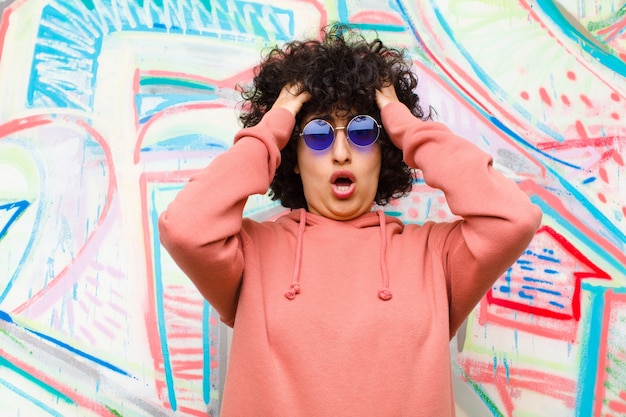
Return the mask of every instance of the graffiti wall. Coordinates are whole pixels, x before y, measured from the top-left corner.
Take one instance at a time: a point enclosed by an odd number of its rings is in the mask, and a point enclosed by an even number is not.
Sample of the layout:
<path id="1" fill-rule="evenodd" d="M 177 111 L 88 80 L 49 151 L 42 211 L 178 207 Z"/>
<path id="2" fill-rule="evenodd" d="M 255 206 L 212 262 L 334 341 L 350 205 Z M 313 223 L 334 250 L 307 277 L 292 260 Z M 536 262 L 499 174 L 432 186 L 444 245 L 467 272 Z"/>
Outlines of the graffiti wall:
<path id="1" fill-rule="evenodd" d="M 381 38 L 410 52 L 420 79 L 419 94 L 452 129 L 494 155 L 496 168 L 515 180 L 544 212 L 543 224 L 527 250 L 481 301 L 451 344 L 458 416 L 626 417 L 626 8 L 625 1 L 611 0 L 397 0 L 0 0 L 0 416 L 217 416 L 228 350 L 228 331 L 162 249 L 155 226 L 158 215 L 191 176 L 232 144 L 240 101 L 235 86 L 249 81 L 263 48 L 316 32 L 318 28 L 336 20 L 377 32 Z M 417 177 L 411 195 L 385 208 L 408 223 L 451 218 L 442 195 Z M 265 196 L 254 196 L 246 207 L 246 215 L 259 219 L 273 218 L 282 209 Z"/>

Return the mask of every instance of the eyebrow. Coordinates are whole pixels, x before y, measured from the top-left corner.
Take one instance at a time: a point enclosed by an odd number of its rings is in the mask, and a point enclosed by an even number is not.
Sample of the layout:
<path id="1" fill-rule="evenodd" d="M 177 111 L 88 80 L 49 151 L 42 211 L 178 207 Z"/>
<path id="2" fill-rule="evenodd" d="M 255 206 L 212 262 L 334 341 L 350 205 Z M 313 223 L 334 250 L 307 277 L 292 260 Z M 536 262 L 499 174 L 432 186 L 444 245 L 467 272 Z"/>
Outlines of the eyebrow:
<path id="1" fill-rule="evenodd" d="M 316 119 L 320 119 L 324 120 L 328 122 L 334 121 L 334 117 L 332 113 L 327 113 L 323 114 L 313 114 L 312 116 L 308 116 L 304 118 L 303 119 L 303 125 L 305 125 L 309 122 Z M 361 114 L 365 114 L 367 113 L 349 112 L 351 113 L 347 113 L 346 118 L 347 122 L 351 121 L 353 118 Z"/>

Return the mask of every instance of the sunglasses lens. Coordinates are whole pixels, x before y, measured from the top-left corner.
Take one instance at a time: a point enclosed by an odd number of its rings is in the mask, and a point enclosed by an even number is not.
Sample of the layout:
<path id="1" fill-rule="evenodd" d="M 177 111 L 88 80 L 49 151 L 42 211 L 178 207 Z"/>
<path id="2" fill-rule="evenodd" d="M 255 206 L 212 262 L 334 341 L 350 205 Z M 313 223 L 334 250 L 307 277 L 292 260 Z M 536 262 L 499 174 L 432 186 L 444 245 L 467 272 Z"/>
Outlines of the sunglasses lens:
<path id="1" fill-rule="evenodd" d="M 348 136 L 353 143 L 358 146 L 369 146 L 377 140 L 379 133 L 379 128 L 377 122 L 371 116 L 365 115 L 360 115 L 353 118 L 348 125 L 347 130 Z"/>
<path id="2" fill-rule="evenodd" d="M 334 137 L 334 132 L 332 126 L 324 120 L 320 119 L 315 119 L 306 124 L 302 132 L 302 136 L 307 146 L 314 150 L 323 150 L 329 148 L 332 144 Z"/>

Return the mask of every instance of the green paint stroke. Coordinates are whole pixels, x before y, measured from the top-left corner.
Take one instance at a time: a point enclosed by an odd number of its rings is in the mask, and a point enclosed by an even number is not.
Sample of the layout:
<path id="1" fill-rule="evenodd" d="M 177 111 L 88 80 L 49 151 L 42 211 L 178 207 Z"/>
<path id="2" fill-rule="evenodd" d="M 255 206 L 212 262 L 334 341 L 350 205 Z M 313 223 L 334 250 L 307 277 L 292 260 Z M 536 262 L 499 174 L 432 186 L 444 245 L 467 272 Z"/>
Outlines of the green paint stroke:
<path id="1" fill-rule="evenodd" d="M 480 387 L 480 385 L 471 379 L 463 372 L 465 379 L 479 397 L 485 404 L 489 409 L 494 417 L 506 417 L 498 409 L 496 404 L 492 401 L 488 394 Z"/>
<path id="2" fill-rule="evenodd" d="M 122 417 L 124 416 L 116 410 L 110 407 L 105 405 L 105 406 L 109 412 L 115 416 Z"/>
<path id="3" fill-rule="evenodd" d="M 620 20 L 626 13 L 626 4 L 625 4 L 612 15 L 606 19 L 600 21 L 594 22 L 589 22 L 587 25 L 587 29 L 591 32 L 598 31 L 610 26 Z"/>
<path id="4" fill-rule="evenodd" d="M 32 382 L 53 395 L 66 402 L 70 404 L 76 404 L 73 400 L 61 392 L 57 390 L 49 385 L 39 380 L 33 376 L 14 365 L 6 359 L 0 356 L 0 366 L 5 367 L 22 376 L 26 379 Z"/>
<path id="5" fill-rule="evenodd" d="M 24 348 L 26 347 L 24 343 L 23 343 L 18 339 L 16 338 L 11 334 L 5 330 L 4 329 L 0 329 L 0 334 L 1 334 L 7 337 L 12 341 L 21 347 Z"/>

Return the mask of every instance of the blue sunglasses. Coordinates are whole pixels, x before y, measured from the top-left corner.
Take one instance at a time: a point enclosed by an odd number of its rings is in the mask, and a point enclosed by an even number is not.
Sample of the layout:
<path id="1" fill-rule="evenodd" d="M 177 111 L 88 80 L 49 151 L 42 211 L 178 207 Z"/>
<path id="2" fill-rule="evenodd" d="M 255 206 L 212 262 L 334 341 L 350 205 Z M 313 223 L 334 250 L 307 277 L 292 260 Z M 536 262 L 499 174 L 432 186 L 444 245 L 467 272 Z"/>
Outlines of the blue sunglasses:
<path id="1" fill-rule="evenodd" d="M 359 147 L 366 147 L 372 145 L 379 137 L 381 127 L 374 118 L 368 115 L 357 115 L 351 119 L 346 126 L 338 127 L 333 127 L 328 121 L 321 119 L 313 119 L 306 124 L 300 133 L 306 145 L 313 150 L 322 151 L 331 147 L 335 138 L 335 130 L 344 129 L 349 140 L 355 145 Z"/>

